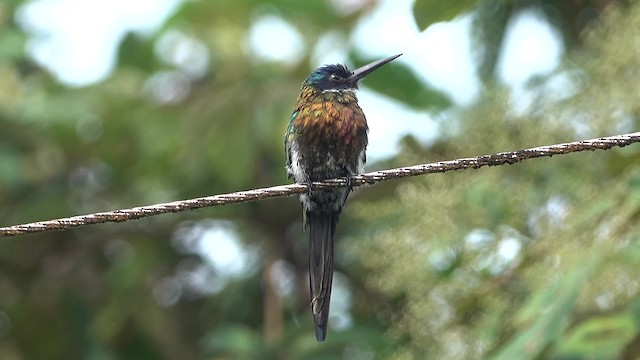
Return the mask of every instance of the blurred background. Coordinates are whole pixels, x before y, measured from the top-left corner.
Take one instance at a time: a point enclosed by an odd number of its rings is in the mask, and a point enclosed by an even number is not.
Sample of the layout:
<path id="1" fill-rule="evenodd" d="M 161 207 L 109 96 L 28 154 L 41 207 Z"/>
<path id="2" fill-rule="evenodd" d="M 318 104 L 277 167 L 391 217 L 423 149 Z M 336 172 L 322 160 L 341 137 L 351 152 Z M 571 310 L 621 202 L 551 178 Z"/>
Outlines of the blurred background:
<path id="1" fill-rule="evenodd" d="M 399 0 L 256 1 L 136 0 L 9 0 L 0 2 L 0 226 L 190 198 L 286 183 L 282 137 L 301 83 L 311 70 L 325 63 L 346 63 L 352 67 L 403 51 L 404 56 L 364 80 L 358 97 L 371 125 L 367 171 L 637 131 L 640 126 L 640 2 L 617 0 Z M 0 359 L 19 359 L 607 359 L 640 357 L 640 161 L 640 145 L 534 160 L 520 164 L 386 182 L 352 194 L 338 228 L 337 260 L 328 341 L 316 343 L 308 304 L 307 241 L 301 227 L 301 211 L 295 197 L 281 198 L 0 240 Z"/>

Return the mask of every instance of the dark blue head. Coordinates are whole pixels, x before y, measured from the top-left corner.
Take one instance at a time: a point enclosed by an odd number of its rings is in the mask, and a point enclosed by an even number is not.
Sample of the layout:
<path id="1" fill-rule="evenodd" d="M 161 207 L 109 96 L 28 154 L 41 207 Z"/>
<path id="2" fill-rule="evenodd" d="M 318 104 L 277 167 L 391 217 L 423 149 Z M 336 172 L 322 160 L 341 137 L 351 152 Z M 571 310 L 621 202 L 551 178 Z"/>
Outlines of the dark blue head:
<path id="1" fill-rule="evenodd" d="M 387 58 L 376 61 L 357 69 L 354 71 L 349 70 L 347 66 L 338 64 L 328 65 L 323 66 L 311 73 L 302 86 L 310 86 L 322 90 L 338 90 L 357 89 L 358 85 L 358 81 L 375 70 L 402 55 L 398 54 Z"/>
<path id="2" fill-rule="evenodd" d="M 329 90 L 334 89 L 336 90 L 357 89 L 357 82 L 352 83 L 349 79 L 352 73 L 346 65 L 336 64 L 331 65 L 326 65 L 319 68 L 310 74 L 309 76 L 305 81 L 304 85 L 311 86 L 320 90 Z"/>

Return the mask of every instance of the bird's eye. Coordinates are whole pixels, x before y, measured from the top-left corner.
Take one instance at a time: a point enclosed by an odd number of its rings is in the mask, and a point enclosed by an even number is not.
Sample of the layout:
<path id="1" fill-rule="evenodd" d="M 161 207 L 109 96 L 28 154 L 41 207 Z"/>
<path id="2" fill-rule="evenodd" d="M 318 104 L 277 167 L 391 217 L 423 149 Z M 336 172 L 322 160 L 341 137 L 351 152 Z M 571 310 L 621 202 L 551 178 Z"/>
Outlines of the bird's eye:
<path id="1" fill-rule="evenodd" d="M 330 75 L 330 79 L 333 81 L 338 81 L 342 78 L 337 74 L 334 73 Z"/>

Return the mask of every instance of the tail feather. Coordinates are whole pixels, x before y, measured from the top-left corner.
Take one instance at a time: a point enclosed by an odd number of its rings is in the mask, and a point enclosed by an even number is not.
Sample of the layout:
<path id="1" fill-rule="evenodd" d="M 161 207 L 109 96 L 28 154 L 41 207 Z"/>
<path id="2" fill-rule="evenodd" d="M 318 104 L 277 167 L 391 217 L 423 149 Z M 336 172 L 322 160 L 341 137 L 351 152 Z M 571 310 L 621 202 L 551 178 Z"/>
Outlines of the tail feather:
<path id="1" fill-rule="evenodd" d="M 328 318 L 333 275 L 335 232 L 339 216 L 338 212 L 330 213 L 315 211 L 310 211 L 306 213 L 306 218 L 309 229 L 309 266 L 311 305 L 315 327 L 315 333 L 318 341 L 324 341 L 327 333 L 327 322 Z"/>

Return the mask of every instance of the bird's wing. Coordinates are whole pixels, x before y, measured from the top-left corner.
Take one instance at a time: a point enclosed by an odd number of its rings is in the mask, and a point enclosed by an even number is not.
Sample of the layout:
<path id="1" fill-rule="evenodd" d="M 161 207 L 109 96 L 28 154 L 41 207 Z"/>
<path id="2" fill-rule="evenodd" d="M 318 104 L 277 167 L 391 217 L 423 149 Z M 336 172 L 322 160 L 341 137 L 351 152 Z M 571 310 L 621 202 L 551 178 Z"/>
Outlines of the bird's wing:
<path id="1" fill-rule="evenodd" d="M 299 112 L 297 109 L 296 109 L 291 116 L 290 121 L 287 127 L 284 138 L 285 148 L 285 156 L 287 169 L 289 169 L 291 165 L 291 147 L 294 139 L 295 131 L 294 122 Z M 289 173 L 289 177 L 291 177 L 291 173 Z"/>

